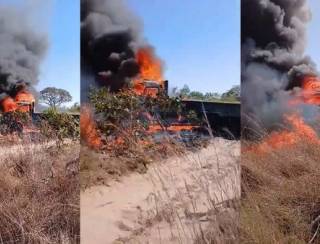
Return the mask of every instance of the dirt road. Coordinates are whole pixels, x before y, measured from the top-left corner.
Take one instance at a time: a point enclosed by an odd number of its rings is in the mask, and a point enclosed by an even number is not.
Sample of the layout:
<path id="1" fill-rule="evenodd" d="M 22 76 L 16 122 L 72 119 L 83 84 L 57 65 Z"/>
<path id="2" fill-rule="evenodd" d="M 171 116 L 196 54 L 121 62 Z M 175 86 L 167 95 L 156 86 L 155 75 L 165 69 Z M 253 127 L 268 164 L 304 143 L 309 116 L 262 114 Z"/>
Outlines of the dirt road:
<path id="1" fill-rule="evenodd" d="M 239 165 L 240 143 L 235 141 L 229 141 L 217 138 L 207 148 L 194 153 L 189 152 L 182 157 L 174 157 L 151 165 L 147 173 L 143 175 L 134 173 L 129 176 L 122 178 L 120 182 L 111 182 L 109 187 L 105 186 L 99 186 L 93 187 L 81 193 L 81 239 L 84 244 L 129 243 L 193 243 L 200 231 L 210 224 L 210 213 L 220 203 L 240 196 L 240 180 Z"/>

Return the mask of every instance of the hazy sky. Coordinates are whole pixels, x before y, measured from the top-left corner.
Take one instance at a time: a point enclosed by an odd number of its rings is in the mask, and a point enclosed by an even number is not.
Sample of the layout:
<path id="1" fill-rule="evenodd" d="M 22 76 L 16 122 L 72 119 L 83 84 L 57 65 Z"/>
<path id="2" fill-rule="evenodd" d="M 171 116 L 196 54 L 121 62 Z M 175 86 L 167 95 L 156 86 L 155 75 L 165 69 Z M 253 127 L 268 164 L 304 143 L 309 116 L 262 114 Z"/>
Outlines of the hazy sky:
<path id="1" fill-rule="evenodd" d="M 176 86 L 181 87 L 186 84 L 193 90 L 204 91 L 202 92 L 212 91 L 223 92 L 240 82 L 240 4 L 239 0 L 204 0 L 200 1 L 190 0 L 127 0 L 132 10 L 142 19 L 144 24 L 145 36 L 156 49 L 159 56 L 164 60 L 166 68 L 165 78 L 169 80 L 170 87 Z"/>

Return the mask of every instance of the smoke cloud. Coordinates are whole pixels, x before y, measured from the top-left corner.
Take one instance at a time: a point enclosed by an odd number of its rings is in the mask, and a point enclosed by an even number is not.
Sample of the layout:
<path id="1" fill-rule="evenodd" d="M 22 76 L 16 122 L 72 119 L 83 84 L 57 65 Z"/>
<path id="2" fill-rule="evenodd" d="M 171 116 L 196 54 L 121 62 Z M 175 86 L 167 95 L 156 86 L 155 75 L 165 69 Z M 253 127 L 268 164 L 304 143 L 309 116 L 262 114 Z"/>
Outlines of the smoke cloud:
<path id="1" fill-rule="evenodd" d="M 89 90 L 91 86 L 106 86 L 113 90 L 117 90 L 123 87 L 128 81 L 139 73 L 139 66 L 135 59 L 135 53 L 138 47 L 145 45 L 142 35 L 142 25 L 139 20 L 126 6 L 124 0 L 81 0 L 81 97 L 83 101 L 87 100 Z"/>
<path id="2" fill-rule="evenodd" d="M 40 65 L 46 53 L 48 46 L 47 36 L 39 33 L 32 28 L 29 24 L 27 16 L 24 10 L 11 7 L 6 7 L 0 6 L 0 99 L 12 93 L 17 89 L 23 87 L 36 84 L 38 80 Z"/>
<path id="3" fill-rule="evenodd" d="M 241 22 L 242 32 L 241 42 L 242 46 L 242 65 L 241 69 L 242 73 L 242 98 L 243 126 L 254 127 L 255 122 L 251 122 L 257 120 L 263 124 L 267 128 L 277 123 L 281 122 L 283 114 L 293 108 L 287 105 L 293 91 L 301 86 L 301 78 L 306 75 L 313 75 L 317 74 L 316 68 L 310 57 L 304 55 L 306 40 L 306 30 L 307 24 L 311 18 L 311 13 L 306 0 L 242 0 L 241 6 L 242 10 Z"/>

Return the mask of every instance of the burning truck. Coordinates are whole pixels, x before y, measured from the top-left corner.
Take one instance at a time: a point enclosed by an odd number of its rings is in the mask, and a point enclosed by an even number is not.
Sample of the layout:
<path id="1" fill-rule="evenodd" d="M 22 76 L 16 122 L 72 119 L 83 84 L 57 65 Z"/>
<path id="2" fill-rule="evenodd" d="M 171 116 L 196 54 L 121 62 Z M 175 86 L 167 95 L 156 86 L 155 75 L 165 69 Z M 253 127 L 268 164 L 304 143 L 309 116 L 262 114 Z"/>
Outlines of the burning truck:
<path id="1" fill-rule="evenodd" d="M 0 103 L 1 111 L 4 113 L 14 112 L 16 111 L 30 114 L 31 116 L 34 112 L 35 102 L 35 98 L 26 88 L 22 89 L 12 96 L 8 95 L 1 99 L 0 98 Z"/>
<path id="2" fill-rule="evenodd" d="M 34 30 L 34 28 L 30 23 L 29 18 L 18 9 L 13 7 L 1 6 L 0 9 L 0 68 L 0 112 L 2 116 L 8 117 L 16 112 L 31 116 L 34 114 L 35 98 L 31 91 L 38 81 L 40 70 L 40 65 L 46 54 L 48 45 L 47 35 Z M 14 127 L 17 127 L 20 132 L 22 129 L 21 121 L 17 120 Z"/>
<path id="3" fill-rule="evenodd" d="M 164 78 L 164 65 L 162 61 L 155 53 L 154 49 L 143 36 L 140 20 L 128 9 L 124 1 L 114 0 L 97 1 L 89 0 L 81 0 L 81 102 L 84 109 L 82 113 L 81 122 L 81 133 L 96 145 L 99 144 L 97 138 L 97 133 L 93 122 L 88 121 L 94 121 L 93 113 L 86 104 L 90 104 L 89 94 L 92 87 L 99 89 L 102 88 L 108 88 L 110 92 L 115 94 L 124 90 L 129 90 L 138 96 L 145 97 L 149 96 L 156 98 L 161 94 L 167 96 L 168 94 L 168 82 Z M 188 100 L 190 101 L 181 101 L 186 110 L 195 111 L 197 117 L 206 119 L 214 131 L 225 131 L 229 130 L 229 135 L 233 134 L 236 138 L 240 136 L 240 103 L 228 104 L 213 103 Z M 149 121 L 149 133 L 156 133 L 164 130 L 168 132 L 184 132 L 201 130 L 202 125 L 198 123 L 191 123 L 179 116 L 175 115 L 169 118 L 163 118 L 169 123 L 162 124 L 150 114 L 146 116 Z"/>
<path id="4" fill-rule="evenodd" d="M 26 126 L 30 128 L 28 121 L 32 122 L 31 121 L 34 116 L 35 98 L 32 93 L 28 91 L 27 86 L 24 82 L 17 82 L 14 87 L 11 91 L 10 95 L 8 94 L 3 95 L 0 99 L 0 112 L 2 118 L 1 122 L 3 129 L 1 133 L 4 134 L 10 133 L 9 134 L 16 132 L 21 135 L 24 130 Z"/>

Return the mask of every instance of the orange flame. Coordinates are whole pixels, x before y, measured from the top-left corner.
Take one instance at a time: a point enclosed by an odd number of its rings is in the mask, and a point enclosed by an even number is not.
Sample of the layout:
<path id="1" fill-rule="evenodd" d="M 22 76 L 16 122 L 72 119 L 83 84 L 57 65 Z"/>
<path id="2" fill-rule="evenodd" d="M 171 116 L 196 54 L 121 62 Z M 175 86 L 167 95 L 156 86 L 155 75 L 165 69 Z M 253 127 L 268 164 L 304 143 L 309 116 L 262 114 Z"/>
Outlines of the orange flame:
<path id="1" fill-rule="evenodd" d="M 302 88 L 303 90 L 303 98 L 305 102 L 309 104 L 320 105 L 320 80 L 318 77 L 312 76 L 306 76 L 303 80 Z"/>
<path id="2" fill-rule="evenodd" d="M 14 98 L 12 98 L 8 96 L 9 97 L 4 98 L 1 102 L 1 107 L 3 112 L 5 113 L 9 112 L 13 112 L 17 110 L 18 109 L 18 105 L 17 104 L 13 99 Z"/>
<path id="3" fill-rule="evenodd" d="M 95 149 L 99 149 L 101 147 L 102 143 L 97 131 L 96 125 L 94 121 L 92 111 L 89 105 L 83 105 L 81 108 L 81 115 L 80 124 L 81 138 L 87 145 Z"/>
<path id="4" fill-rule="evenodd" d="M 18 92 L 16 96 L 13 98 L 9 96 L 8 96 L 1 101 L 0 103 L 2 111 L 6 113 L 7 112 L 12 112 L 16 111 L 25 112 L 30 112 L 33 107 L 35 100 L 34 96 L 29 92 L 25 90 L 21 90 L 23 91 Z"/>
<path id="5" fill-rule="evenodd" d="M 158 92 L 157 89 L 148 89 L 148 94 L 144 94 L 146 93 L 146 87 L 144 81 L 152 81 L 156 83 L 160 86 L 163 86 L 163 69 L 161 60 L 155 55 L 153 49 L 149 47 L 145 47 L 139 49 L 136 54 L 136 58 L 138 65 L 139 63 L 140 72 L 139 76 L 133 81 L 133 88 L 136 93 L 140 95 L 147 95 L 156 96 L 157 92 Z"/>
<path id="6" fill-rule="evenodd" d="M 291 127 L 291 129 L 284 130 L 279 132 L 273 132 L 264 139 L 261 143 L 253 147 L 247 149 L 250 151 L 254 151 L 260 153 L 266 153 L 273 149 L 279 150 L 295 145 L 302 140 L 305 139 L 312 143 L 320 145 L 320 140 L 315 130 L 310 126 L 306 124 L 301 116 L 297 114 L 287 115 L 286 114 L 285 118 L 287 122 Z"/>
<path id="7" fill-rule="evenodd" d="M 17 110 L 21 112 L 30 112 L 33 107 L 34 103 L 35 103 L 35 99 L 33 95 L 29 92 L 25 90 L 21 90 L 23 91 L 18 92 L 16 96 L 15 97 L 15 102 L 17 103 L 18 107 L 18 109 Z"/>

